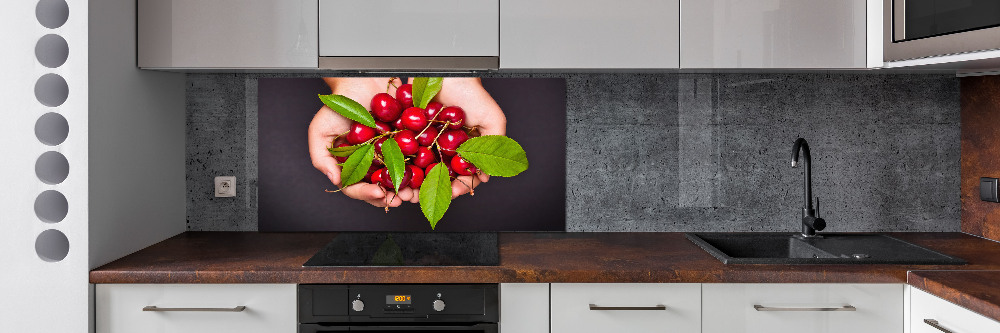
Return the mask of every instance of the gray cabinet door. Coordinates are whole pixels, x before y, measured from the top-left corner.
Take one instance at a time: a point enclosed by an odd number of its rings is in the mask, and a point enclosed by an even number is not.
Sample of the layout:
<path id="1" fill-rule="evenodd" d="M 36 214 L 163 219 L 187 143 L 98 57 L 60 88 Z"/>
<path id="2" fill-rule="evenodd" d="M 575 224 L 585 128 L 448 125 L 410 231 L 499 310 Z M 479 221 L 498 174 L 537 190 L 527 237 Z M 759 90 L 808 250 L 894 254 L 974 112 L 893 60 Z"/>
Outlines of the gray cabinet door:
<path id="1" fill-rule="evenodd" d="M 555 69 L 624 68 L 677 68 L 679 63 L 679 5 L 678 0 L 653 1 L 643 0 L 551 0 L 545 1 L 523 0 L 503 0 L 501 4 L 500 67 L 507 69 L 551 68 Z"/>
<path id="2" fill-rule="evenodd" d="M 145 68 L 317 68 L 318 59 L 317 44 L 317 0 L 211 0 L 138 0 L 138 66 Z"/>
<path id="3" fill-rule="evenodd" d="M 681 68 L 867 68 L 866 57 L 867 27 L 866 0 L 802 0 L 792 1 L 770 0 L 681 0 Z"/>
<path id="4" fill-rule="evenodd" d="M 320 11 L 319 34 L 319 55 L 325 57 L 495 57 L 499 55 L 499 0 L 319 0 Z"/>

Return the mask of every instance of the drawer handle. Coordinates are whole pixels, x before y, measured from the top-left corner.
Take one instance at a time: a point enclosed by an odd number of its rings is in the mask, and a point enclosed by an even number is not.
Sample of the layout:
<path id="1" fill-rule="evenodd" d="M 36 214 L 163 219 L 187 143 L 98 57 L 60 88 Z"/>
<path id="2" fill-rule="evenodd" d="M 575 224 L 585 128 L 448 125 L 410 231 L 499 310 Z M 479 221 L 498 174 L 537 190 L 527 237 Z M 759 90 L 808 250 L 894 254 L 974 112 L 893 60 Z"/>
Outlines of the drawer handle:
<path id="1" fill-rule="evenodd" d="M 753 306 L 756 311 L 776 311 L 780 312 L 803 311 L 854 311 L 858 310 L 853 306 L 851 305 L 847 305 L 840 307 L 769 307 L 757 304 Z"/>
<path id="2" fill-rule="evenodd" d="M 144 306 L 142 311 L 169 312 L 243 312 L 246 308 L 246 306 L 238 306 L 231 308 L 162 308 L 155 306 Z"/>
<path id="3" fill-rule="evenodd" d="M 937 320 L 931 319 L 924 319 L 924 323 L 943 332 L 948 333 L 954 333 L 954 332 L 941 326 Z"/>
<path id="4" fill-rule="evenodd" d="M 618 307 L 600 306 L 593 304 L 589 304 L 590 310 L 601 310 L 603 311 L 608 310 L 612 311 L 625 310 L 666 310 L 666 305 L 659 305 L 643 307 L 632 307 L 628 306 L 624 307 Z"/>

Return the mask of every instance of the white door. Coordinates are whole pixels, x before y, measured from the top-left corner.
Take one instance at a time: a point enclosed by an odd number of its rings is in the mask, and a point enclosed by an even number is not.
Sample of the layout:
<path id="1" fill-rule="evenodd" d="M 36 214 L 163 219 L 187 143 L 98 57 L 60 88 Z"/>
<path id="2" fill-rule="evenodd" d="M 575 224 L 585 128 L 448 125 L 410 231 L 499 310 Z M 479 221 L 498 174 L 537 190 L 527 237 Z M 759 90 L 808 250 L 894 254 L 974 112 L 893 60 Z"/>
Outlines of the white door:
<path id="1" fill-rule="evenodd" d="M 96 288 L 96 332 L 101 333 L 162 332 L 208 333 L 213 332 L 244 332 L 248 333 L 297 332 L 297 293 L 295 284 L 98 284 Z"/>
<path id="2" fill-rule="evenodd" d="M 937 297 L 921 290 L 910 287 L 910 293 L 911 311 L 910 320 L 911 333 L 940 333 L 944 331 L 955 333 L 1000 332 L 1000 323 Z"/>
<path id="3" fill-rule="evenodd" d="M 695 333 L 701 332 L 700 284 L 667 284 L 645 283 L 595 284 L 557 283 L 551 285 L 551 333 L 581 333 L 592 332 L 596 333 L 617 332 L 643 333 L 648 332 Z"/>
<path id="4" fill-rule="evenodd" d="M 904 285 L 900 284 L 703 284 L 703 333 L 837 333 L 842 332 L 867 333 L 903 332 L 903 309 Z"/>

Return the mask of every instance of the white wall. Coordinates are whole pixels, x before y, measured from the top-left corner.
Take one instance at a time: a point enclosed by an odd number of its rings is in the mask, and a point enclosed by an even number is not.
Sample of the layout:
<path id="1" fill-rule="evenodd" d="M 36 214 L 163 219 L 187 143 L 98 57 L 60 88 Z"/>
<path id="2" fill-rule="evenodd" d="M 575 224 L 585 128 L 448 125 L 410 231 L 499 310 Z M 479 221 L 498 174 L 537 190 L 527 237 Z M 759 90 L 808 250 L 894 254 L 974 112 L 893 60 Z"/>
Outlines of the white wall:
<path id="1" fill-rule="evenodd" d="M 4 1 L 0 6 L 0 39 L 4 44 L 4 52 L 0 53 L 0 102 L 0 162 L 0 254 L 0 332 L 86 332 L 92 329 L 92 290 L 88 282 L 89 270 L 185 230 L 184 139 L 184 79 L 182 74 L 139 71 L 135 66 L 135 0 L 68 0 L 69 18 L 62 26 L 47 28 L 36 19 L 37 0 L 23 1 Z M 70 52 L 66 62 L 54 68 L 44 67 L 35 56 L 36 42 L 45 34 L 57 34 L 66 40 Z M 46 107 L 35 98 L 35 82 L 46 73 L 62 76 L 70 89 L 64 103 Z M 66 141 L 45 144 L 35 136 L 35 125 L 41 115 L 52 112 L 63 116 L 70 127 Z M 47 183 L 36 176 L 36 160 L 46 151 L 64 155 L 69 167 L 64 181 Z M 36 196 L 50 189 L 66 196 L 65 219 L 45 222 L 35 212 Z M 36 251 L 36 238 L 51 229 L 67 236 L 69 253 L 60 260 L 43 260 Z M 43 244 L 44 249 L 59 248 Z"/>
<path id="2" fill-rule="evenodd" d="M 89 105 L 90 143 L 89 163 L 90 167 L 90 267 L 94 268 L 184 231 L 186 227 L 185 176 L 185 111 L 183 74 L 139 70 L 136 65 L 135 0 L 90 0 L 90 101 Z"/>
<path id="3" fill-rule="evenodd" d="M 89 324 L 88 251 L 88 163 L 88 93 L 87 80 L 88 46 L 87 35 L 88 9 L 86 0 L 68 0 L 69 16 L 64 24 L 54 29 L 43 27 L 35 18 L 37 0 L 25 1 L 4 1 L 0 6 L 0 38 L 3 42 L 3 51 L 0 55 L 0 102 L 0 212 L 0 251 L 3 255 L 0 263 L 0 332 L 86 332 Z M 67 62 L 56 68 L 43 67 L 35 58 L 35 43 L 41 36 L 51 33 L 61 35 L 70 47 Z M 50 72 L 64 77 L 70 90 L 65 103 L 55 107 L 45 106 L 35 99 L 34 86 L 39 77 Z M 37 139 L 34 130 L 36 120 L 48 111 L 63 115 L 69 125 L 69 135 L 65 141 L 55 146 L 45 145 Z M 68 208 L 65 218 L 57 223 L 42 222 L 36 215 L 33 208 L 36 197 L 44 190 L 57 190 L 67 198 Z M 69 163 L 69 171 L 64 181 L 53 185 L 43 183 L 35 174 L 36 159 L 43 153 L 50 151 L 61 153 Z M 43 261 L 35 252 L 36 239 L 40 233 L 49 229 L 57 230 L 68 238 L 68 254 L 60 262 Z"/>

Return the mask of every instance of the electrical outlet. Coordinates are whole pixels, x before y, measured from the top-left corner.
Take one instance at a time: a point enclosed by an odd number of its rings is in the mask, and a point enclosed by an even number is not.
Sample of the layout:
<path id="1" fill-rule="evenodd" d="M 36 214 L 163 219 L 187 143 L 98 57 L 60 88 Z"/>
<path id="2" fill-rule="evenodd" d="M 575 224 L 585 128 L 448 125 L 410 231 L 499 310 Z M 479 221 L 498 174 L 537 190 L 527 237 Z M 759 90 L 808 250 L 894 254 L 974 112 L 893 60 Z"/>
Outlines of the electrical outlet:
<path id="1" fill-rule="evenodd" d="M 220 176 L 215 178 L 215 197 L 236 197 L 236 189 L 235 184 L 236 180 L 235 176 Z"/>

